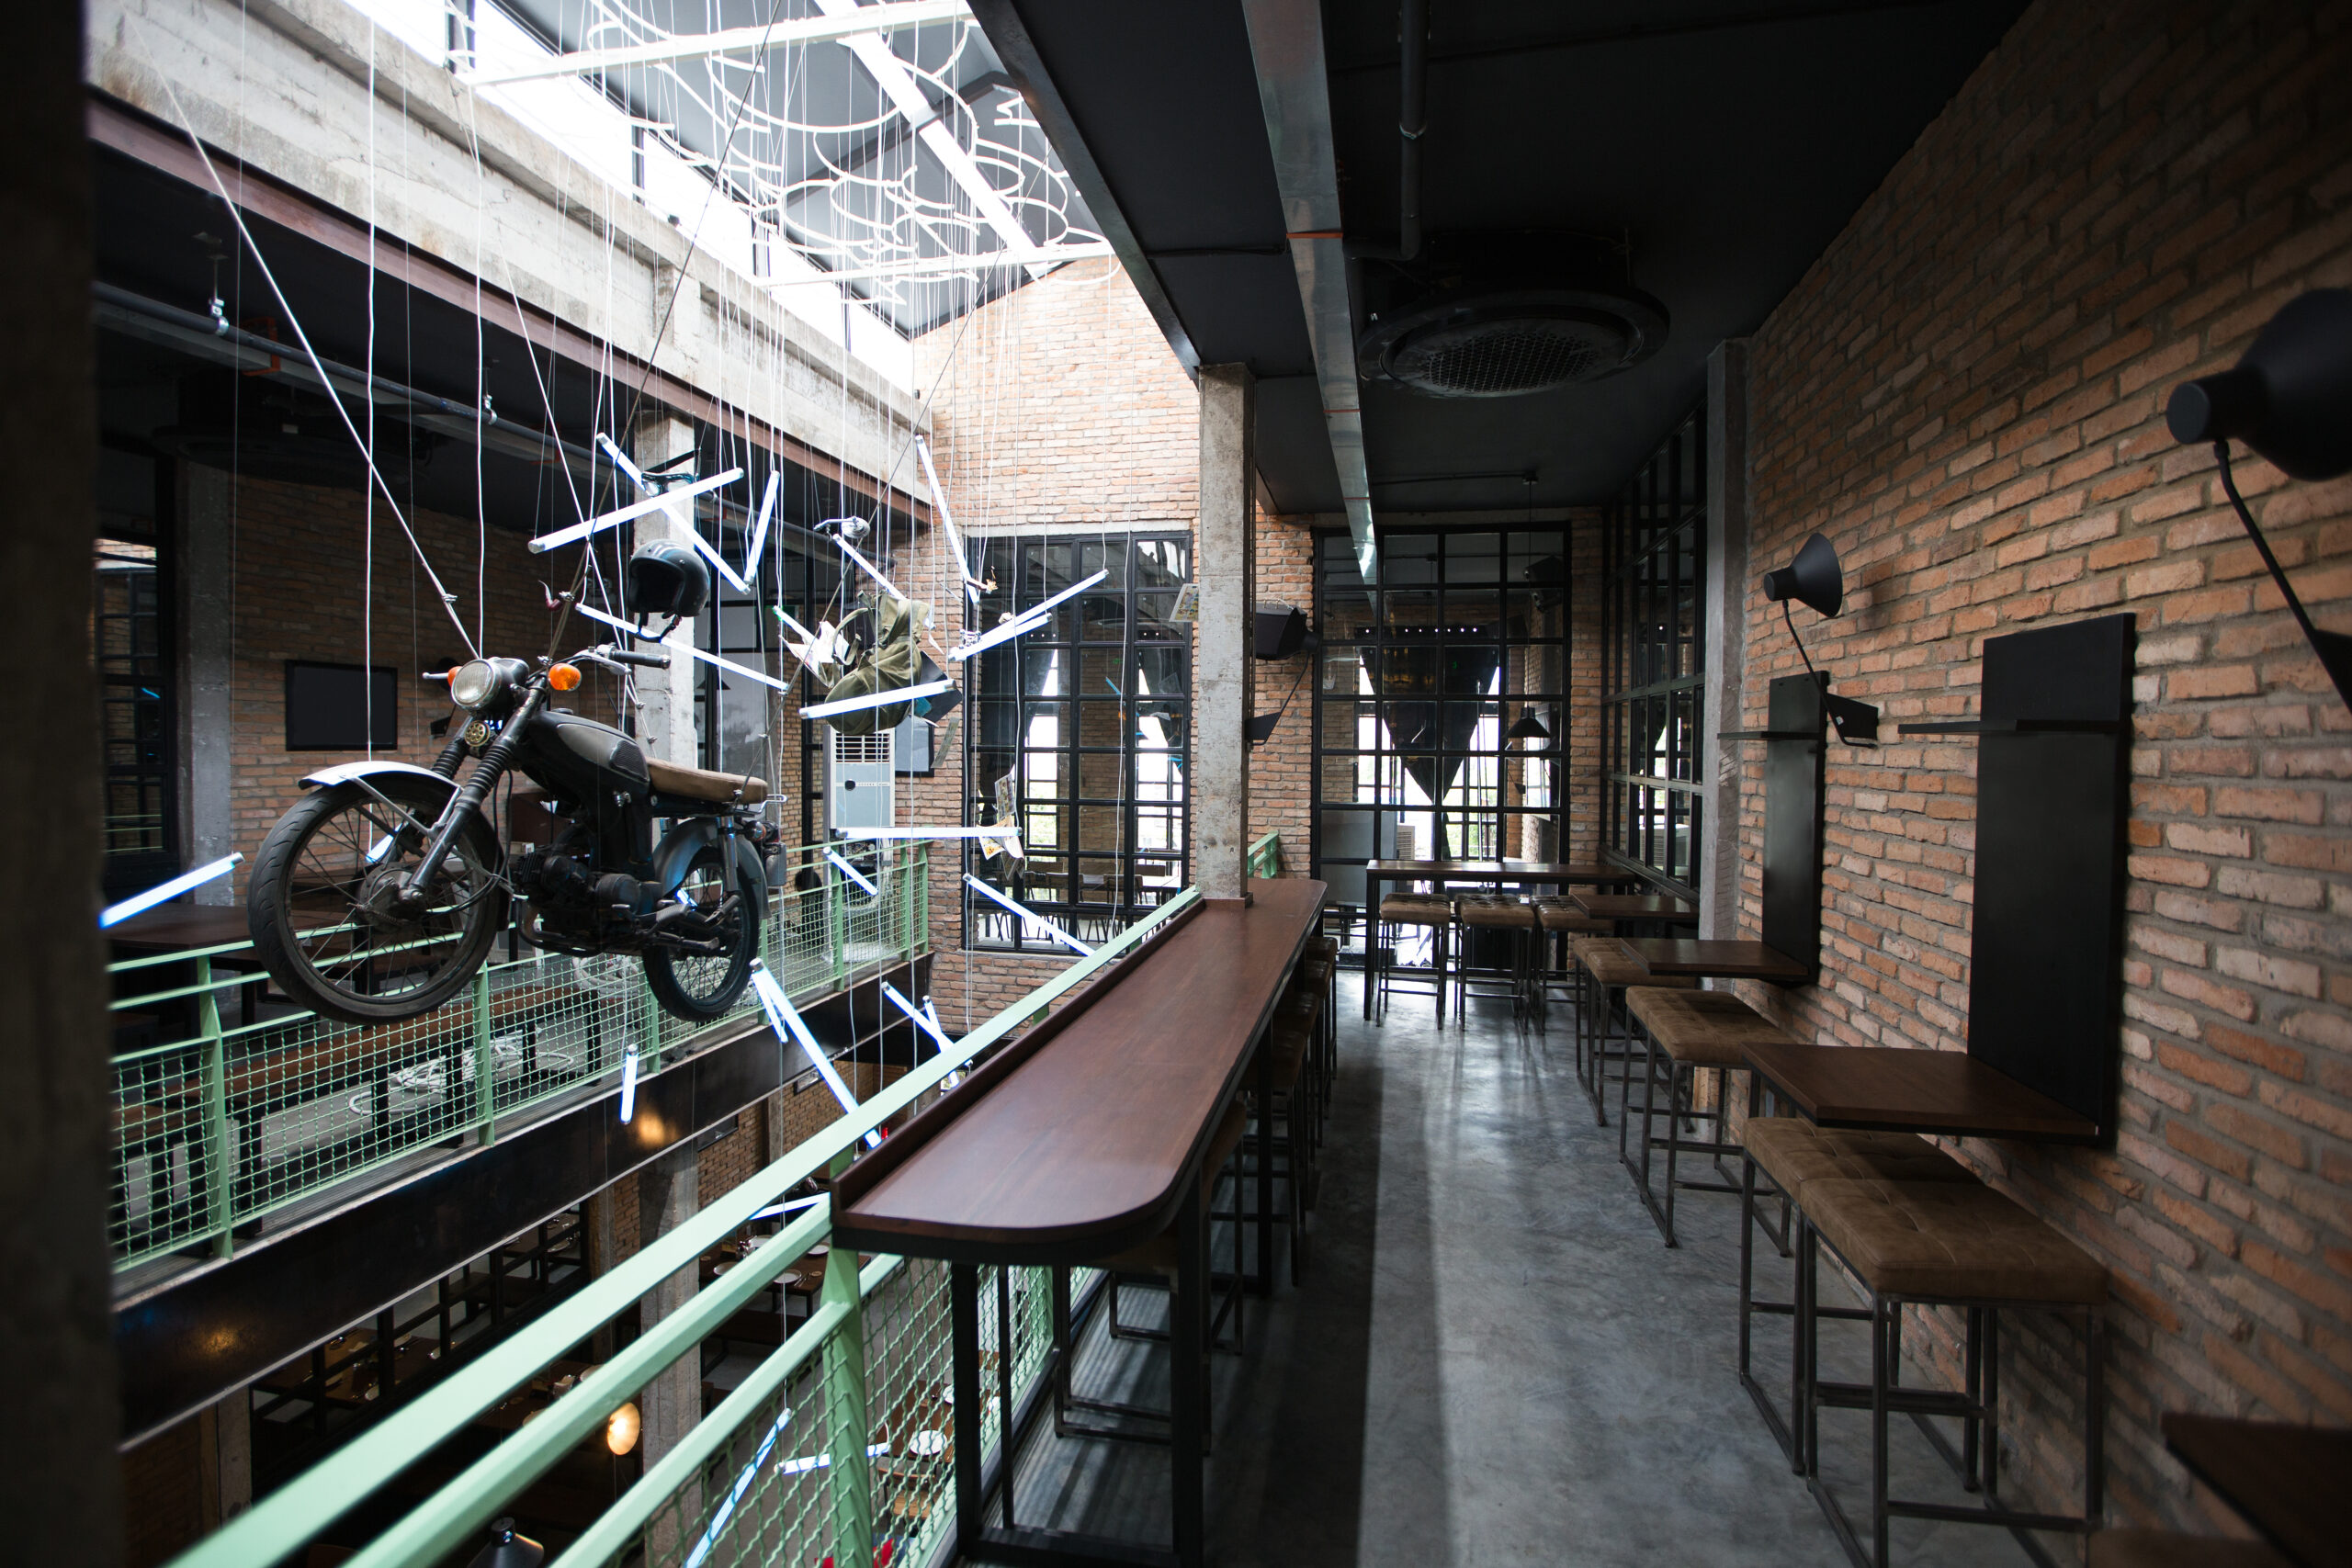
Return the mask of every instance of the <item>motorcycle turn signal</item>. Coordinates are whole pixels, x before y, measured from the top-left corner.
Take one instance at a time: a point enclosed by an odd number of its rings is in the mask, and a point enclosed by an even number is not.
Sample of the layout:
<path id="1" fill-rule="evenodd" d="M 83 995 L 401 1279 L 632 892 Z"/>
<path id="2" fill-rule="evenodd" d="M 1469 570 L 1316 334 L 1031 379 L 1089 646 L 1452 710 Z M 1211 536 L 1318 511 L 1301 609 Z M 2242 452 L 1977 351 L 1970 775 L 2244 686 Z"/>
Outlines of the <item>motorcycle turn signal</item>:
<path id="1" fill-rule="evenodd" d="M 549 689 L 560 693 L 571 692 L 581 685 L 582 675 L 579 668 L 568 662 L 557 662 L 548 668 L 547 679 Z"/>

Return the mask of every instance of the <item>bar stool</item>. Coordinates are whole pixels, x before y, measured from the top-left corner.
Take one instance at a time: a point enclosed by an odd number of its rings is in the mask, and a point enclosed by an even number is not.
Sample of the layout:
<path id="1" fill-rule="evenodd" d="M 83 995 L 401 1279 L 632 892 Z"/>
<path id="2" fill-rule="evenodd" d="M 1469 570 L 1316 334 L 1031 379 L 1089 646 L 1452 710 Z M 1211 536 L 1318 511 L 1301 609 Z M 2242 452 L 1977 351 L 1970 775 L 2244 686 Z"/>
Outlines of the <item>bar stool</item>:
<path id="1" fill-rule="evenodd" d="M 1324 1120 L 1328 1117 L 1331 1086 L 1336 1075 L 1337 1056 L 1338 1008 L 1336 982 L 1340 944 L 1336 940 L 1319 937 L 1310 940 L 1303 953 L 1292 986 L 1316 988 L 1323 1001 L 1323 1023 L 1317 1038 L 1317 1055 L 1313 1065 L 1317 1077 L 1316 1141 L 1320 1147 Z"/>
<path id="2" fill-rule="evenodd" d="M 1532 897 L 1525 901 L 1535 912 L 1540 928 L 1531 988 L 1538 1031 L 1545 1028 L 1555 986 L 1569 991 L 1562 999 L 1574 1006 L 1580 970 L 1569 944 L 1577 937 L 1607 937 L 1612 934 L 1611 922 L 1588 918 L 1569 897 Z"/>
<path id="3" fill-rule="evenodd" d="M 1275 1120 L 1281 1120 L 1280 1163 L 1271 1166 L 1272 1173 L 1283 1181 L 1286 1210 L 1284 1219 L 1293 1285 L 1298 1284 L 1306 1243 L 1305 1215 L 1312 1207 L 1315 1165 L 1311 1136 L 1301 1136 L 1307 1111 L 1300 1101 L 1310 1093 L 1306 1066 L 1312 1051 L 1312 1034 L 1295 1019 L 1276 1018 L 1260 1049 L 1271 1052 L 1272 1105 L 1259 1104 L 1255 1073 L 1245 1078 L 1244 1094 L 1252 1113 L 1252 1130 L 1245 1145 L 1259 1161 L 1272 1161 L 1276 1149 L 1272 1130 Z M 1236 1186 L 1236 1215 L 1240 1216 L 1247 1206 L 1244 1191 L 1248 1179 L 1265 1167 L 1244 1164 L 1244 1182 Z"/>
<path id="4" fill-rule="evenodd" d="M 1578 1078 L 1592 1102 L 1598 1125 L 1606 1127 L 1605 1093 L 1607 1063 L 1614 1060 L 1624 1069 L 1618 1081 L 1631 1072 L 1634 1047 L 1629 1021 L 1623 1034 L 1623 1049 L 1612 1053 L 1609 1048 L 1623 994 L 1627 987 L 1636 986 L 1681 989 L 1696 986 L 1689 977 L 1656 977 L 1613 937 L 1571 937 L 1570 945 L 1577 964 L 1576 1066 Z"/>
<path id="5" fill-rule="evenodd" d="M 1432 931 L 1432 964 L 1427 984 L 1435 999 L 1437 1021 L 1442 1026 L 1445 1015 L 1445 995 L 1449 939 L 1453 919 L 1453 898 L 1442 894 L 1391 893 L 1382 898 L 1379 908 L 1377 1016 L 1384 1021 L 1392 989 L 1418 992 L 1421 982 L 1396 980 L 1396 952 L 1404 931 L 1426 928 Z"/>
<path id="6" fill-rule="evenodd" d="M 1053 1427 L 1057 1437 L 1081 1437 L 1165 1445 L 1172 1439 L 1168 1432 L 1085 1423 L 1069 1418 L 1072 1410 L 1131 1420 L 1172 1424 L 1171 1411 L 1080 1395 L 1073 1391 L 1074 1342 L 1069 1265 L 1051 1269 Z M 1242 1299 L 1246 1288 L 1239 1218 L 1214 1210 L 1214 1191 L 1242 1145 L 1247 1116 L 1242 1100 L 1230 1101 L 1204 1159 L 1201 1184 L 1204 1250 L 1216 1220 L 1233 1218 L 1232 1269 L 1221 1301 L 1208 1259 L 1204 1259 L 1203 1278 L 1210 1284 L 1202 1305 L 1208 1323 L 1202 1340 L 1204 1362 L 1211 1349 L 1240 1350 L 1242 1340 Z M 1106 1331 L 1114 1337 L 1168 1342 L 1170 1332 L 1122 1325 L 1117 1317 L 1121 1283 L 1140 1277 L 1162 1280 L 1173 1304 L 1181 1244 L 1173 1224 L 1151 1239 L 1090 1266 L 1105 1271 Z M 1210 1412 L 1204 1409 L 1203 1452 L 1208 1451 Z M 1232 1325 L 1231 1337 L 1218 1338 L 1228 1317 Z M 1203 1398 L 1208 1400 L 1207 1379 L 1203 1378 Z M 1241 1180 L 1235 1168 L 1237 1201 Z"/>
<path id="7" fill-rule="evenodd" d="M 1626 1013 L 1645 1042 L 1639 1167 L 1628 1152 L 1631 1066 L 1621 1077 L 1620 1156 L 1668 1247 L 1677 1246 L 1674 1229 L 1675 1195 L 1679 1189 L 1739 1193 L 1743 1190 L 1722 1167 L 1722 1156 L 1742 1152 L 1728 1134 L 1728 1073 L 1746 1069 L 1742 1048 L 1754 1044 L 1792 1044 L 1793 1039 L 1729 992 L 1634 986 L 1623 993 Z M 1721 1181 L 1686 1179 L 1678 1175 L 1678 1156 L 1688 1151 L 1713 1159 Z M 1700 1067 L 1714 1067 L 1721 1076 L 1713 1109 L 1697 1106 L 1696 1077 Z M 1666 1136 L 1657 1137 L 1655 1097 L 1662 1065 L 1667 1086 Z M 1651 1178 L 1651 1155 L 1660 1145 L 1667 1154 L 1662 1201 Z M 1713 1123 L 1711 1137 L 1684 1136 L 1685 1124 L 1696 1134 L 1702 1118 Z M 1759 1096 L 1751 1073 L 1748 1111 L 1754 1114 Z"/>
<path id="8" fill-rule="evenodd" d="M 1899 1517 L 2087 1534 L 2097 1529 L 2102 1509 L 2106 1269 L 2069 1239 L 1996 1190 L 1973 1182 L 1884 1180 L 1826 1178 L 1805 1182 L 1796 1201 L 1800 1219 L 1798 1314 L 1805 1363 L 1803 1451 L 1807 1483 L 1854 1562 L 1863 1568 L 1887 1568 L 1890 1519 Z M 2039 1309 L 2077 1318 L 2085 1336 L 2084 1496 L 2079 1517 L 2011 1509 L 1998 1503 L 1998 1331 L 2002 1310 Z M 1963 1452 L 1954 1460 L 1964 1486 L 1986 1499 L 1981 1509 L 1893 1498 L 1888 1495 L 1888 1416 L 1895 1413 L 1958 1417 L 1963 1424 Z M 1828 1382 L 1818 1375 L 1816 1292 L 1819 1251 L 1825 1243 L 1860 1285 L 1871 1334 L 1871 1375 L 1868 1385 Z M 1820 1472 L 1818 1415 L 1824 1406 L 1871 1412 L 1870 1543 L 1867 1550 Z M 1963 1387 L 1957 1391 L 1905 1388 L 1899 1383 L 1903 1309 L 1909 1305 L 1958 1307 L 1965 1313 Z"/>
<path id="9" fill-rule="evenodd" d="M 1779 1225 L 1766 1230 L 1782 1257 L 1789 1257 L 1789 1210 L 1810 1181 L 1826 1178 L 1918 1181 L 1973 1182 L 1977 1177 L 1945 1152 L 1918 1135 L 1899 1132 L 1826 1130 L 1792 1116 L 1750 1116 L 1742 1130 L 1742 1197 L 1744 1214 L 1740 1255 L 1737 1373 L 1796 1473 L 1805 1472 L 1799 1443 L 1805 1366 L 1803 1336 L 1797 1332 L 1795 1302 L 1761 1301 L 1754 1296 L 1754 1232 L 1764 1220 L 1755 1179 L 1760 1171 L 1781 1198 Z M 1792 1318 L 1790 1413 L 1785 1422 L 1752 1373 L 1752 1313 Z M 1869 1315 L 1858 1308 L 1815 1308 L 1816 1316 L 1860 1321 Z"/>
<path id="10" fill-rule="evenodd" d="M 1466 1002 L 1474 997 L 1510 999 L 1515 1021 L 1526 1018 L 1529 1007 L 1526 980 L 1530 943 L 1538 931 L 1534 911 L 1514 896 L 1497 893 L 1461 894 L 1455 901 L 1460 956 L 1455 974 L 1455 1021 L 1457 1027 L 1466 1027 Z M 1470 932 L 1484 930 L 1503 931 L 1510 945 L 1510 965 L 1508 971 L 1473 965 Z M 1502 988 L 1479 989 L 1499 981 Z"/>

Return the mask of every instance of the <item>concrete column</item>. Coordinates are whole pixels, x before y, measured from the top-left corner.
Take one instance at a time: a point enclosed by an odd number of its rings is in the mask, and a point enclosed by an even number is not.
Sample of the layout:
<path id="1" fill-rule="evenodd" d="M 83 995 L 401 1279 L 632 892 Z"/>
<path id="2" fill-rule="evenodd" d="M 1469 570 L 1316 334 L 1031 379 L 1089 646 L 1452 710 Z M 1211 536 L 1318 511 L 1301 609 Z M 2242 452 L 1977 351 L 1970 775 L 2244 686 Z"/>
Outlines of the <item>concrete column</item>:
<path id="1" fill-rule="evenodd" d="M 640 701 L 637 733 L 647 754 L 684 765 L 697 765 L 699 759 L 695 705 L 695 661 L 685 652 L 673 652 L 669 671 L 637 670 L 634 680 Z M 656 411 L 639 418 L 634 429 L 632 458 L 644 469 L 672 459 L 693 446 L 694 426 L 664 411 Z M 683 542 L 693 530 L 687 500 L 638 520 L 635 537 L 639 545 L 666 537 Z M 692 621 L 679 626 L 665 641 L 674 649 L 694 642 Z"/>
<path id="2" fill-rule="evenodd" d="M 204 1529 L 209 1531 L 243 1513 L 253 1504 L 250 1389 L 241 1386 L 198 1414 L 199 1466 L 201 1488 L 199 1510 Z"/>
<path id="3" fill-rule="evenodd" d="M 1719 730 L 1741 728 L 1746 652 L 1745 609 L 1749 574 L 1747 549 L 1747 339 L 1720 342 L 1708 359 L 1707 425 L 1706 575 L 1702 602 L 1705 617 L 1702 778 L 1704 784 L 1700 933 L 1702 939 L 1729 940 L 1738 937 L 1739 790 L 1743 742 L 1717 739 Z"/>
<path id="4" fill-rule="evenodd" d="M 1190 761 L 1191 837 L 1194 881 L 1210 898 L 1244 897 L 1249 830 L 1247 723 L 1253 711 L 1252 636 L 1254 611 L 1254 378 L 1245 365 L 1202 367 L 1200 380 L 1198 516 L 1193 565 L 1199 603 L 1193 657 L 1193 730 Z"/>
<path id="5" fill-rule="evenodd" d="M 11 586 L 10 764 L 0 768 L 0 819 L 19 829 L 0 865 L 0 1372 L 10 1439 L 0 1471 L 0 1519 L 6 1520 L 8 1560 L 59 1568 L 95 1568 L 120 1561 L 123 1524 L 107 1224 L 109 1080 L 103 945 L 97 927 L 101 860 L 98 705 L 90 643 L 90 580 L 96 528 L 91 455 L 97 440 L 90 321 L 92 239 L 80 6 L 30 6 L 10 25 L 10 90 L 0 100 L 0 143 L 11 151 L 0 194 L 11 249 L 7 287 L 0 289 L 0 490 L 10 510 L 0 534 L 0 581 Z"/>
<path id="6" fill-rule="evenodd" d="M 700 1350 L 695 1348 L 658 1374 L 639 1394 L 643 1461 L 649 1469 L 677 1445 L 701 1418 Z M 698 1155 L 689 1142 L 638 1171 L 639 1250 L 646 1248 L 698 1212 Z M 639 1303 L 640 1327 L 648 1331 L 692 1297 L 698 1286 L 696 1267 L 691 1264 L 660 1282 Z"/>
<path id="7" fill-rule="evenodd" d="M 181 859 L 189 865 L 209 863 L 235 849 L 231 809 L 233 659 L 233 558 L 230 475 L 217 468 L 184 462 L 178 466 L 178 502 L 170 563 L 176 634 L 175 694 L 177 811 Z M 220 878 L 195 890 L 195 903 L 225 906 L 235 899 L 237 878 Z"/>
<path id="8" fill-rule="evenodd" d="M 616 1183 L 587 1197 L 582 1207 L 585 1267 L 591 1280 L 603 1277 L 622 1260 L 617 1255 L 617 1201 L 621 1196 L 621 1183 Z M 615 1349 L 613 1326 L 608 1323 L 600 1325 L 592 1336 L 592 1359 L 600 1362 L 610 1359 Z"/>

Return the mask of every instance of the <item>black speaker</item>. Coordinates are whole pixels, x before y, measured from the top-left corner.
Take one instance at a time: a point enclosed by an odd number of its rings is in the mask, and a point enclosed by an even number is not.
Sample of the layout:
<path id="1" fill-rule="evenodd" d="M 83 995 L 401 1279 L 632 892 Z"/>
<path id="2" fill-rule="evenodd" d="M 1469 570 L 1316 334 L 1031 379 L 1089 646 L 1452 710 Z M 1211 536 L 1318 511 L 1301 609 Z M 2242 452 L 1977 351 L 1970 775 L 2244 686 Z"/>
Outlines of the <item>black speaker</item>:
<path id="1" fill-rule="evenodd" d="M 1261 660 L 1283 660 L 1297 652 L 1307 644 L 1306 618 L 1300 609 L 1286 605 L 1260 605 L 1256 610 L 1254 628 L 1254 655 Z"/>

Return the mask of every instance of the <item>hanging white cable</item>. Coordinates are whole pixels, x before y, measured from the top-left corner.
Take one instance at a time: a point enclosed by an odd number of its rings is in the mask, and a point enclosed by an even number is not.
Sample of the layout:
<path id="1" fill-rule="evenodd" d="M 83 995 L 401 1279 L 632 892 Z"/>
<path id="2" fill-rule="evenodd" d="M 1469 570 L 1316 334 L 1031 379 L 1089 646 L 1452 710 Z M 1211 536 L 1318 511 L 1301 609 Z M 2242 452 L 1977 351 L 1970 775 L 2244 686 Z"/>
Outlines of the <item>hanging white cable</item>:
<path id="1" fill-rule="evenodd" d="M 262 274 L 331 405 L 362 455 L 372 480 L 394 514 L 469 654 L 480 658 L 479 646 L 458 615 L 455 600 L 440 581 L 409 522 L 377 466 L 372 451 L 362 436 L 245 222 L 243 214 L 227 187 L 178 96 L 170 74 L 158 64 L 136 13 L 127 10 L 121 16 L 140 36 L 141 48 L 160 82 L 180 124 L 228 210 L 243 242 Z"/>

